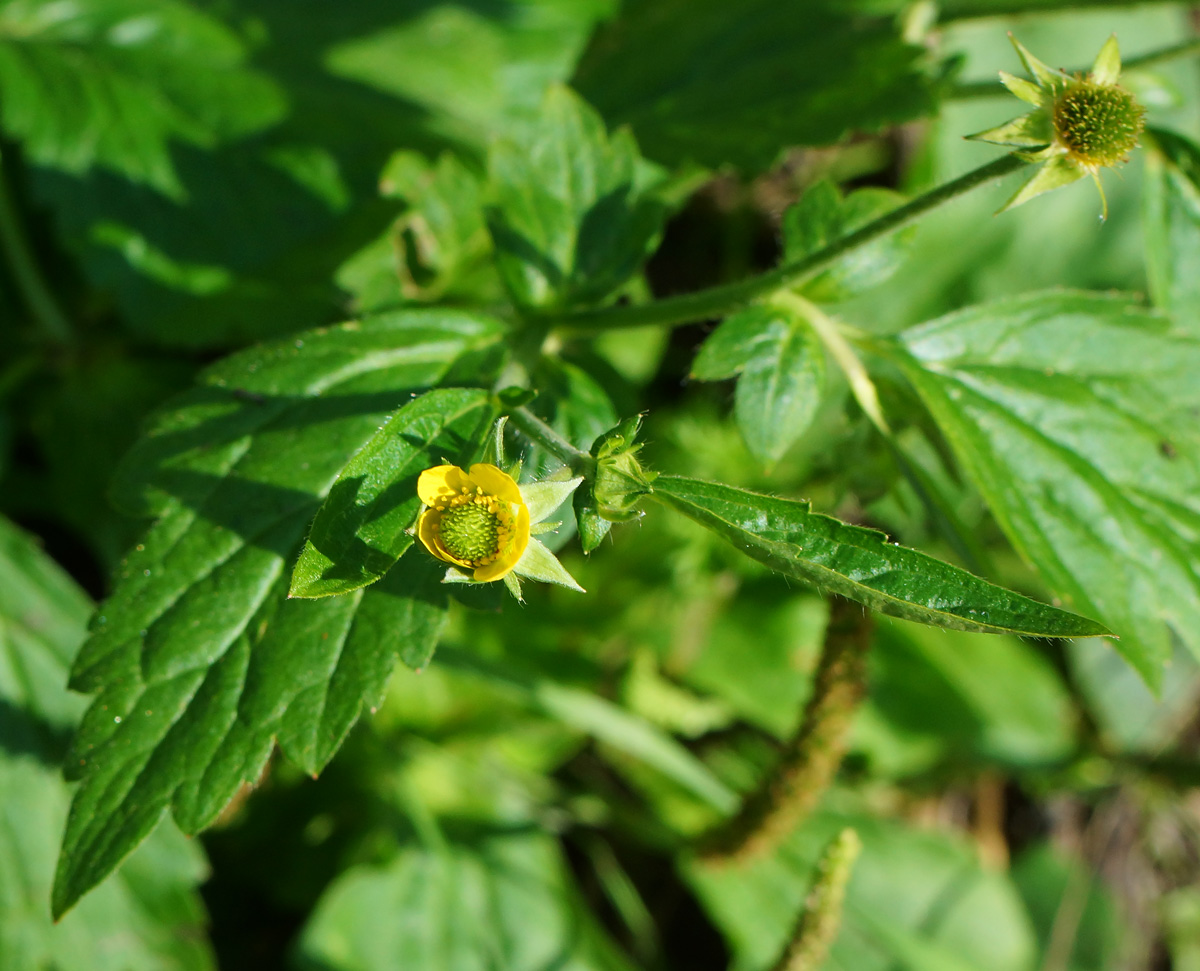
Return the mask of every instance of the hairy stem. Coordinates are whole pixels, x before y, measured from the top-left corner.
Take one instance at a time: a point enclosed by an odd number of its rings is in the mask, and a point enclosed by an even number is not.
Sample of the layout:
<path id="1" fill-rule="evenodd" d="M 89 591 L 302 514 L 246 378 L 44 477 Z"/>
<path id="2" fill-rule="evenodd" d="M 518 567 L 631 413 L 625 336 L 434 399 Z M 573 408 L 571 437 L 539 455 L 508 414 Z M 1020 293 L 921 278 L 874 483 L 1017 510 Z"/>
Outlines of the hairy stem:
<path id="1" fill-rule="evenodd" d="M 873 628 L 870 615 L 858 604 L 836 595 L 831 600 L 831 615 L 813 687 L 798 733 L 787 745 L 776 767 L 757 791 L 748 797 L 737 815 L 702 840 L 698 850 L 702 858 L 713 863 L 746 861 L 771 852 L 812 812 L 832 780 L 842 760 L 849 725 L 865 692 L 867 652 Z"/>
<path id="2" fill-rule="evenodd" d="M 845 892 L 855 863 L 861 850 L 861 841 L 855 829 L 847 828 L 830 842 L 818 863 L 813 885 L 806 900 L 805 907 L 795 927 L 790 944 L 773 967 L 773 971 L 820 971 L 840 928 Z"/>
<path id="3" fill-rule="evenodd" d="M 1133 7 L 1144 5 L 1161 4 L 1162 0 L 991 0 L 985 3 L 978 0 L 943 0 L 940 22 L 944 24 L 955 21 L 993 17 L 1006 17 L 1020 14 L 1051 13 L 1058 11 L 1091 8 Z"/>
<path id="4" fill-rule="evenodd" d="M 17 287 L 26 305 L 44 338 L 61 345 L 71 341 L 71 328 L 66 316 L 59 307 L 48 285 L 42 277 L 12 197 L 2 159 L 0 155 L 0 244 Z"/>
<path id="5" fill-rule="evenodd" d="M 1150 67 L 1179 58 L 1200 54 L 1200 36 L 1183 42 L 1122 60 L 1122 73 Z M 955 99 L 969 99 L 1011 96 L 1007 88 L 999 81 L 967 82 L 956 86 L 949 93 L 949 97 Z M 1090 70 L 1090 66 L 1067 73 L 1084 75 Z"/>
<path id="6" fill-rule="evenodd" d="M 566 314 L 551 321 L 555 327 L 571 333 L 595 333 L 617 328 L 628 328 L 652 325 L 671 326 L 723 316 L 759 299 L 767 297 L 782 289 L 796 286 L 815 276 L 849 252 L 905 227 L 931 211 L 983 185 L 1019 170 L 1028 163 L 1014 155 L 1006 155 L 929 191 L 809 256 L 748 279 L 642 305 L 609 307 Z"/>
<path id="7" fill-rule="evenodd" d="M 591 455 L 576 448 L 539 417 L 523 406 L 513 410 L 509 415 L 509 419 L 518 430 L 529 439 L 553 454 L 577 472 L 589 475 L 594 467 L 595 461 Z"/>

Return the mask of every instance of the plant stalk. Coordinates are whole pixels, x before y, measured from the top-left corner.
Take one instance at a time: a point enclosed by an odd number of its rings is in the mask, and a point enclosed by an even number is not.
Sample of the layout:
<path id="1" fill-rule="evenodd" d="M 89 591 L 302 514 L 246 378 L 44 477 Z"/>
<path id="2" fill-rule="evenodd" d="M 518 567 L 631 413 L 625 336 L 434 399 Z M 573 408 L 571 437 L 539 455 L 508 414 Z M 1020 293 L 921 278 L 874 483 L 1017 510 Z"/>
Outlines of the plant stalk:
<path id="1" fill-rule="evenodd" d="M 798 732 L 783 751 L 778 764 L 757 791 L 747 798 L 738 814 L 699 842 L 698 853 L 707 863 L 746 862 L 772 852 L 810 815 L 831 782 L 841 762 L 850 723 L 866 690 L 866 657 L 873 630 L 872 618 L 863 606 L 836 595 L 831 598 L 831 614 L 811 694 Z"/>
<path id="2" fill-rule="evenodd" d="M 539 417 L 523 406 L 513 410 L 509 415 L 509 419 L 518 430 L 529 439 L 555 455 L 574 470 L 583 474 L 591 474 L 594 469 L 595 461 L 591 455 L 575 447 Z"/>
<path id="3" fill-rule="evenodd" d="M 795 927 L 790 944 L 773 967 L 773 971 L 818 971 L 823 966 L 840 928 L 845 893 L 854 865 L 861 851 L 861 841 L 854 829 L 846 828 L 827 846 L 817 866 L 813 886 L 806 900 L 804 909 Z"/>
<path id="4" fill-rule="evenodd" d="M 1019 170 L 1029 163 L 1010 153 L 931 190 L 810 255 L 748 279 L 642 305 L 609 307 L 566 314 L 552 320 L 555 328 L 571 334 L 592 334 L 618 328 L 649 326 L 671 326 L 720 317 L 782 289 L 794 287 L 817 275 L 847 253 L 905 227 L 931 211 L 983 185 Z"/>
<path id="5" fill-rule="evenodd" d="M 1176 59 L 1200 54 L 1200 36 L 1179 43 L 1122 60 L 1122 73 L 1147 68 Z M 1007 96 L 1011 96 L 1011 92 L 999 81 L 981 81 L 965 83 L 955 86 L 949 93 L 950 98 L 960 100 Z M 1090 66 L 1072 72 L 1068 70 L 1068 74 L 1084 75 L 1090 70 Z"/>

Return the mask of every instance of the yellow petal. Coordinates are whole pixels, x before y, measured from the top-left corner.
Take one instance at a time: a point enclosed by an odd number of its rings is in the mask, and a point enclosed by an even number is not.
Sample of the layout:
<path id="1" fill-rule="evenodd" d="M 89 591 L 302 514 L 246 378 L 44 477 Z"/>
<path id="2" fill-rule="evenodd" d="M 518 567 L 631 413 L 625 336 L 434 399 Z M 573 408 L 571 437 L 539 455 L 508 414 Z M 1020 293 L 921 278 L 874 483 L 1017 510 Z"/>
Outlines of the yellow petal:
<path id="1" fill-rule="evenodd" d="M 417 535 L 421 542 L 431 554 L 440 559 L 445 559 L 444 552 L 438 541 L 433 527 L 437 513 L 427 509 L 419 516 L 417 524 Z"/>
<path id="2" fill-rule="evenodd" d="M 492 562 L 476 569 L 473 576 L 476 581 L 485 582 L 502 578 L 514 568 L 524 553 L 529 543 L 530 535 L 530 519 L 527 507 L 522 503 L 518 508 L 509 543 L 506 549 Z"/>
<path id="3" fill-rule="evenodd" d="M 419 498 L 425 505 L 434 506 L 440 500 L 460 493 L 462 489 L 471 486 L 468 477 L 459 467 L 451 465 L 443 465 L 424 470 L 419 477 L 417 488 Z"/>
<path id="4" fill-rule="evenodd" d="M 471 466 L 470 471 L 470 479 L 476 485 L 483 488 L 484 492 L 505 502 L 523 504 L 523 499 L 516 483 L 511 477 L 496 466 L 484 463 L 478 463 Z"/>
<path id="5" fill-rule="evenodd" d="M 433 509 L 427 509 L 420 515 L 417 525 L 417 535 L 421 542 L 432 555 L 441 560 L 470 570 L 470 565 L 457 558 L 446 549 L 437 533 L 433 528 L 441 514 Z"/>

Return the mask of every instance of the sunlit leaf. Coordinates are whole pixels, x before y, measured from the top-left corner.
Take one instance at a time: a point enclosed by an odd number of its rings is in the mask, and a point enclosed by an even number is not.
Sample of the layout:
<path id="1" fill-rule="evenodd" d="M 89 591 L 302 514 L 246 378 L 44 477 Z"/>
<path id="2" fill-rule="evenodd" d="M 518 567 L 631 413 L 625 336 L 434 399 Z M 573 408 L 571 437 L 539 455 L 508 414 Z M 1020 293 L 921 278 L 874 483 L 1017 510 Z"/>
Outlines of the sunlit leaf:
<path id="1" fill-rule="evenodd" d="M 1009 632 L 1048 637 L 1103 635 L 1107 629 L 1095 622 L 1021 596 L 921 552 L 888 543 L 884 533 L 851 525 L 812 511 L 808 503 L 758 494 L 729 486 L 673 476 L 660 476 L 655 480 L 653 497 L 717 533 L 745 554 L 782 573 L 903 619 L 961 630 L 995 633 Z"/>
<path id="2" fill-rule="evenodd" d="M 1200 388 L 1200 341 L 1170 328 L 1167 321 L 1120 296 L 1074 292 L 1053 292 L 1024 296 L 961 311 L 904 333 L 902 364 L 974 485 L 981 491 L 1011 542 L 1069 604 L 1103 619 L 1121 639 L 1115 646 L 1152 686 L 1158 684 L 1169 649 L 1168 625 L 1196 652 L 1200 652 L 1200 576 L 1194 568 L 1200 554 Z"/>

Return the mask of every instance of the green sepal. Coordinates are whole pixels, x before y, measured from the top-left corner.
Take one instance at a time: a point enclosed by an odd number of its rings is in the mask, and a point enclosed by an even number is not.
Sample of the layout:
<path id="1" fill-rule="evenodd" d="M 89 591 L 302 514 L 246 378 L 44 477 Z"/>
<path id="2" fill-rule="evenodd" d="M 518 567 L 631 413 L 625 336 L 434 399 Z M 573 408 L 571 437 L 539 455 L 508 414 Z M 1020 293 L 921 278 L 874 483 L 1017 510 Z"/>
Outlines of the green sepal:
<path id="1" fill-rule="evenodd" d="M 1090 81 L 1102 85 L 1113 85 L 1118 82 L 1121 72 L 1121 59 L 1116 34 L 1112 34 L 1102 47 L 1095 60 L 1090 73 Z"/>
<path id="2" fill-rule="evenodd" d="M 1043 111 L 1035 111 L 1019 117 L 997 127 L 966 136 L 970 140 L 1015 147 L 1031 148 L 1049 145 L 1053 140 L 1053 128 L 1047 113 Z"/>
<path id="3" fill-rule="evenodd" d="M 1088 172 L 1066 156 L 1059 156 L 1046 162 L 1040 169 L 998 212 L 1004 212 L 1014 208 L 1042 194 L 1073 183 L 1084 177 Z"/>
<path id="4" fill-rule="evenodd" d="M 512 572 L 524 577 L 538 581 L 558 584 L 580 592 L 586 592 L 570 575 L 550 550 L 538 540 L 531 537 L 524 553 Z"/>
<path id="5" fill-rule="evenodd" d="M 999 75 L 1002 83 L 1013 95 L 1026 102 L 1035 106 L 1042 106 L 1044 101 L 1042 89 L 1036 84 L 1026 79 L 1015 76 L 1005 71 L 1000 71 Z"/>

